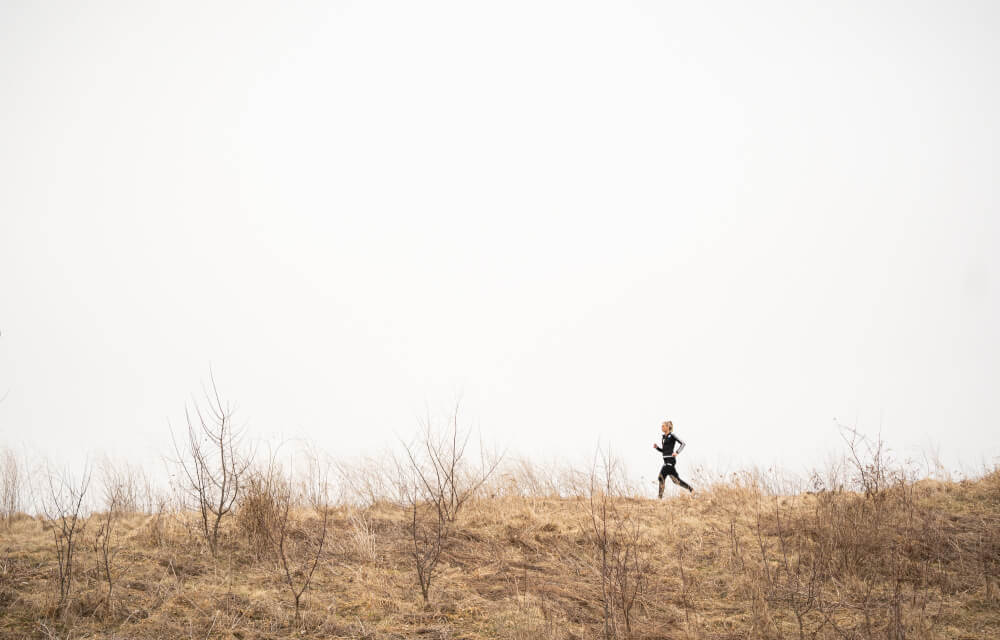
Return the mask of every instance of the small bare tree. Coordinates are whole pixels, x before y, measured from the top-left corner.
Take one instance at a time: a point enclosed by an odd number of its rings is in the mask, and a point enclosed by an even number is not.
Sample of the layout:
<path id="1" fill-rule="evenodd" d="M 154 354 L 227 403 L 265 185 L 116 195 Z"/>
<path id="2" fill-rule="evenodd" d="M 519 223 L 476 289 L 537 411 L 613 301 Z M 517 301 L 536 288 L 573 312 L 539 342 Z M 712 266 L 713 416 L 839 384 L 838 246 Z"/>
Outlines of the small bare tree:
<path id="1" fill-rule="evenodd" d="M 274 484 L 274 490 L 279 506 L 277 526 L 277 551 L 284 579 L 293 599 L 296 625 L 301 622 L 300 612 L 303 595 L 309 586 L 322 554 L 327 539 L 330 509 L 329 504 L 329 485 L 326 474 L 320 472 L 317 476 L 312 472 L 302 494 L 297 496 L 289 480 Z M 307 523 L 296 529 L 291 512 L 295 505 L 304 502 L 308 504 L 321 516 L 318 530 L 310 531 Z"/>
<path id="2" fill-rule="evenodd" d="M 113 591 L 115 582 L 120 576 L 120 568 L 116 564 L 116 559 L 121 549 L 121 543 L 118 531 L 118 521 L 125 512 L 136 510 L 138 481 L 139 476 L 135 469 L 128 465 L 121 469 L 115 468 L 107 458 L 103 463 L 101 469 L 104 487 L 104 511 L 97 516 L 98 529 L 95 535 L 93 546 L 97 563 L 98 573 L 106 584 L 107 589 L 103 602 L 107 615 L 111 617 L 114 613 Z"/>
<path id="3" fill-rule="evenodd" d="M 824 615 L 823 572 L 826 561 L 825 554 L 830 553 L 797 529 L 806 529 L 805 525 L 796 528 L 789 515 L 783 514 L 778 496 L 772 496 L 774 507 L 773 534 L 777 539 L 777 548 L 774 554 L 777 564 L 771 567 L 761 529 L 761 513 L 756 514 L 758 544 L 761 554 L 761 562 L 768 582 L 767 591 L 776 605 L 783 605 L 790 609 L 795 616 L 800 640 L 817 637 L 830 619 L 830 614 Z M 818 517 L 803 523 L 813 530 L 817 530 L 822 524 Z M 761 509 L 761 503 L 758 499 L 757 509 Z M 820 513 L 816 509 L 812 514 L 816 516 Z"/>
<path id="4" fill-rule="evenodd" d="M 595 564 L 600 580 L 603 615 L 603 633 L 606 638 L 631 638 L 634 624 L 634 607 L 646 590 L 649 565 L 648 555 L 644 549 L 644 538 L 638 517 L 623 501 L 627 493 L 618 460 L 608 451 L 597 456 L 591 471 L 587 506 L 590 525 L 590 534 L 595 552 Z"/>
<path id="5" fill-rule="evenodd" d="M 503 458 L 502 454 L 498 454 L 488 451 L 480 444 L 480 460 L 476 467 L 469 463 L 466 452 L 472 433 L 471 429 L 459 428 L 459 408 L 457 404 L 448 419 L 447 426 L 438 431 L 429 418 L 422 423 L 422 432 L 419 442 L 414 445 L 403 445 L 412 472 L 421 492 L 434 503 L 441 516 L 449 523 L 453 523 L 462 507 L 483 485 L 493 474 Z"/>
<path id="6" fill-rule="evenodd" d="M 477 465 L 470 464 L 466 454 L 472 430 L 459 428 L 459 408 L 457 404 L 443 429 L 437 429 L 429 418 L 423 423 L 420 439 L 414 444 L 402 444 L 407 458 L 403 462 L 397 461 L 398 490 L 409 513 L 409 532 L 413 545 L 412 554 L 424 603 L 428 604 L 431 584 L 444 548 L 462 508 L 488 480 L 500 464 L 503 456 L 486 450 L 480 443 L 480 459 Z"/>
<path id="7" fill-rule="evenodd" d="M 414 562 L 419 585 L 424 603 L 429 604 L 430 589 L 445 541 L 451 530 L 450 524 L 438 503 L 428 497 L 417 482 L 411 482 L 403 486 L 403 491 L 409 513 L 408 526 L 412 543 L 411 556 Z"/>
<path id="8" fill-rule="evenodd" d="M 51 528 L 58 561 L 58 577 L 60 593 L 59 608 L 64 617 L 69 607 L 74 571 L 74 563 L 79 541 L 86 527 L 86 521 L 83 517 L 84 500 L 91 480 L 91 469 L 87 465 L 78 480 L 68 472 L 56 473 L 50 469 L 47 474 L 48 491 L 42 502 L 43 515 Z"/>
<path id="9" fill-rule="evenodd" d="M 242 446 L 242 430 L 235 426 L 232 407 L 221 399 L 213 376 L 210 390 L 206 391 L 203 405 L 195 403 L 193 410 L 185 409 L 187 431 L 183 446 L 179 445 L 171 429 L 172 439 L 176 456 L 175 463 L 181 471 L 183 490 L 199 512 L 201 532 L 213 556 L 217 555 L 220 526 L 224 518 L 230 514 L 241 490 L 244 476 L 254 456 L 244 452 Z"/>
<path id="10" fill-rule="evenodd" d="M 119 515 L 120 505 L 119 498 L 116 494 L 106 505 L 106 511 L 101 514 L 98 519 L 98 529 L 94 541 L 94 550 L 97 560 L 97 568 L 102 578 L 107 585 L 107 589 L 104 599 L 105 610 L 109 616 L 113 614 L 113 590 L 115 573 L 114 562 L 119 550 L 116 533 L 116 522 Z"/>

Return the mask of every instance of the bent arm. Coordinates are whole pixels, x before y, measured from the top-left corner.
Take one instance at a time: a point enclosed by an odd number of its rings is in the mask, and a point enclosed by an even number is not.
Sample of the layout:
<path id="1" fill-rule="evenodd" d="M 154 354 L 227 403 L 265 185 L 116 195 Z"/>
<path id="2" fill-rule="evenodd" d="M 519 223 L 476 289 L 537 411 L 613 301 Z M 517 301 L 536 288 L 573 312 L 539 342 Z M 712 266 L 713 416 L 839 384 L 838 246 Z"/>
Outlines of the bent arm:
<path id="1" fill-rule="evenodd" d="M 679 438 L 675 435 L 674 438 L 678 446 L 676 453 L 678 454 L 682 452 L 685 446 L 685 443 Z"/>

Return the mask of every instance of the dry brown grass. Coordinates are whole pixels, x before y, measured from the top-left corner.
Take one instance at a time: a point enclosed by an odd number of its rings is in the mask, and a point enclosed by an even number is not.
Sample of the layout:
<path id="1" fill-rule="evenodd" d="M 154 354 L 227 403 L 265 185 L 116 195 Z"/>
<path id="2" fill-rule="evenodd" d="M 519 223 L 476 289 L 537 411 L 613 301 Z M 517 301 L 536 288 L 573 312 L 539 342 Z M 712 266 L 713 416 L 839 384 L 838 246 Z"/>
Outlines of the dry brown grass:
<path id="1" fill-rule="evenodd" d="M 560 639 L 601 637 L 604 619 L 588 499 L 486 494 L 468 501 L 444 550 L 430 605 L 425 607 L 415 577 L 405 507 L 387 503 L 333 508 L 328 538 L 297 622 L 286 582 L 274 557 L 234 519 L 221 532 L 216 558 L 209 552 L 194 513 L 131 514 L 121 517 L 115 606 L 100 606 L 106 591 L 89 538 L 98 527 L 87 527 L 88 543 L 81 546 L 78 578 L 66 616 L 59 618 L 57 564 L 50 533 L 40 519 L 16 516 L 0 534 L 0 637 L 238 638 L 449 638 Z M 871 495 L 842 491 L 777 497 L 756 482 L 719 484 L 697 494 L 664 500 L 617 498 L 641 526 L 643 545 L 653 564 L 634 614 L 633 638 L 1000 638 L 1000 471 L 973 482 L 895 482 Z M 300 508 L 288 535 L 307 537 L 322 524 L 314 509 Z"/>

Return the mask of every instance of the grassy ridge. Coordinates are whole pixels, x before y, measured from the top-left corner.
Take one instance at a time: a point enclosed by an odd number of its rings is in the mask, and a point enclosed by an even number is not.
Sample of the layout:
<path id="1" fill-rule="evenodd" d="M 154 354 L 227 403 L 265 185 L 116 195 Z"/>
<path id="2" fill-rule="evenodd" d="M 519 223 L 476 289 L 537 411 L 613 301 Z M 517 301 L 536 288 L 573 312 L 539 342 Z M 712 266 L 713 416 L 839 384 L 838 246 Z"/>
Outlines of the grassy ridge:
<path id="1" fill-rule="evenodd" d="M 41 520 L 21 515 L 0 530 L 0 633 L 3 637 L 254 638 L 304 637 L 309 638 L 589 638 L 607 635 L 662 638 L 1000 638 L 1000 471 L 977 480 L 955 483 L 927 480 L 894 484 L 867 494 L 842 491 L 779 496 L 753 481 L 718 484 L 696 494 L 659 501 L 626 497 L 609 498 L 614 525 L 636 531 L 632 577 L 640 584 L 628 631 L 608 594 L 593 501 L 587 498 L 478 497 L 461 513 L 445 546 L 428 607 L 423 604 L 416 582 L 406 508 L 383 502 L 364 508 L 342 506 L 331 509 L 329 535 L 313 580 L 303 597 L 302 617 L 295 622 L 290 591 L 275 555 L 252 540 L 244 517 L 227 520 L 218 557 L 209 555 L 189 513 L 128 514 L 118 521 L 111 606 L 95 545 L 101 514 L 91 516 L 83 533 L 71 606 L 61 615 L 53 533 Z M 315 510 L 301 508 L 293 514 L 289 535 L 307 555 L 320 520 Z"/>

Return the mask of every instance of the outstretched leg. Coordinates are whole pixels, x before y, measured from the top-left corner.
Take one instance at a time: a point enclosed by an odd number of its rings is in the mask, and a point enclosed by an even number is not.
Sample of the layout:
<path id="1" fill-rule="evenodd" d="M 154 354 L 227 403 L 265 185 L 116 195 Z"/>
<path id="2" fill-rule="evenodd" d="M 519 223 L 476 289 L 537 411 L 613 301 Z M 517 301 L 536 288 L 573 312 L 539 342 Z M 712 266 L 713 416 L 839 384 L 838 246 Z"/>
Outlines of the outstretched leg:
<path id="1" fill-rule="evenodd" d="M 687 483 L 678 477 L 675 465 L 665 464 L 660 474 L 661 482 L 661 498 L 662 496 L 662 480 L 668 475 L 673 483 L 686 489 L 690 492 L 693 492 L 693 488 Z"/>
<path id="2" fill-rule="evenodd" d="M 677 485 L 688 490 L 689 492 L 693 492 L 693 488 L 686 482 L 679 478 L 675 471 L 670 477 L 673 483 Z"/>

